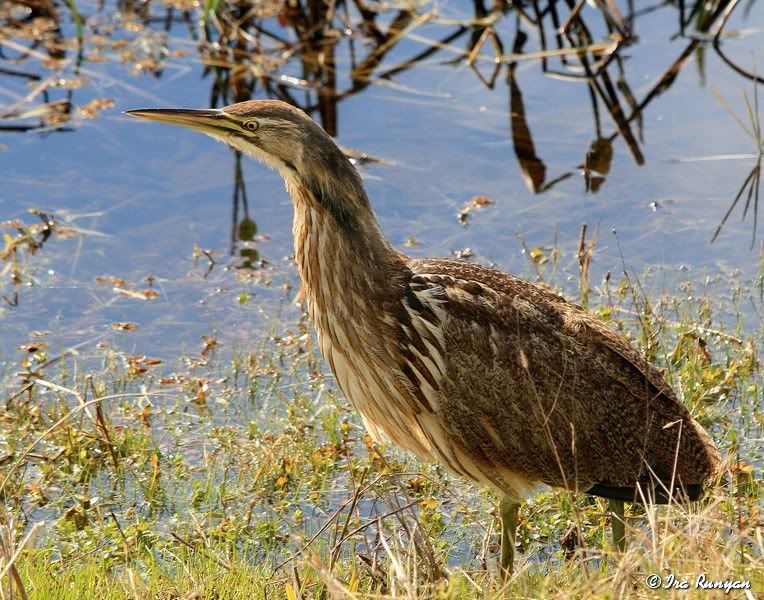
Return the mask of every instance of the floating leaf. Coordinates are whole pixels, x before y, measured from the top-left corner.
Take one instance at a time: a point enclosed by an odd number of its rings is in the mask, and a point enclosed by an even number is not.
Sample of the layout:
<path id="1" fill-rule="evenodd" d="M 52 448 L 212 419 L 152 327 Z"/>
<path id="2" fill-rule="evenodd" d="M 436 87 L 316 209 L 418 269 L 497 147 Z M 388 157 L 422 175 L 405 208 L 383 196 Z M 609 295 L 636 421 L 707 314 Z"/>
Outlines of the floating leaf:
<path id="1" fill-rule="evenodd" d="M 80 117 L 88 119 L 93 119 L 97 117 L 99 112 L 113 107 L 115 103 L 113 100 L 105 98 L 98 99 L 94 99 L 83 106 L 77 109 L 77 113 Z"/>
<path id="2" fill-rule="evenodd" d="M 151 300 L 155 299 L 161 295 L 157 291 L 152 289 L 148 289 L 143 291 L 131 290 L 118 287 L 114 287 L 113 290 L 117 293 L 126 296 L 130 298 L 144 300 Z"/>
<path id="3" fill-rule="evenodd" d="M 97 284 L 106 285 L 110 285 L 114 287 L 128 287 L 130 284 L 130 282 L 124 279 L 114 277 L 110 276 L 96 276 L 95 280 Z"/>
<path id="4" fill-rule="evenodd" d="M 203 348 L 201 352 L 202 357 L 207 358 L 214 349 L 218 344 L 218 341 L 214 338 L 204 335 L 202 336 L 203 344 Z"/>
<path id="5" fill-rule="evenodd" d="M 460 223 L 466 224 L 469 213 L 489 205 L 495 204 L 496 202 L 486 196 L 482 196 L 478 195 L 473 197 L 470 201 L 463 206 L 461 210 L 457 213 L 457 217 Z"/>

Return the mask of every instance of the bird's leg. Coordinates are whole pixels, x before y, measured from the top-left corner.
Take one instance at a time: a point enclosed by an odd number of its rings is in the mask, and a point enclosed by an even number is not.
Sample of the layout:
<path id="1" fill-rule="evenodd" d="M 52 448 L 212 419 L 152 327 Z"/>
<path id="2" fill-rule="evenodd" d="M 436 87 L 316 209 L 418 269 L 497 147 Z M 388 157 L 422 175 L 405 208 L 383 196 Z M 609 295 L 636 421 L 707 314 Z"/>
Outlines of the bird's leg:
<path id="1" fill-rule="evenodd" d="M 609 506 L 611 513 L 611 522 L 613 541 L 614 546 L 622 553 L 625 549 L 625 540 L 626 536 L 625 531 L 625 515 L 624 500 L 619 500 L 609 499 Z"/>
<path id="2" fill-rule="evenodd" d="M 518 516 L 520 503 L 509 496 L 505 495 L 500 499 L 499 508 L 501 523 L 501 560 L 500 564 L 502 577 L 507 579 L 512 573 L 514 560 L 516 532 L 518 521 Z"/>

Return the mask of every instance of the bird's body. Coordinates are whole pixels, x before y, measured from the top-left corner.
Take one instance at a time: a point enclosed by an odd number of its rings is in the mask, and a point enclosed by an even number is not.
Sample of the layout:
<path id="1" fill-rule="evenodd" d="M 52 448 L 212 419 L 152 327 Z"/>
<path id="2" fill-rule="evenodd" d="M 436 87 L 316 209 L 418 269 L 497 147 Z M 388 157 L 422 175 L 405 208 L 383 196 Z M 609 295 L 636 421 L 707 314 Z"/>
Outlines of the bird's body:
<path id="1" fill-rule="evenodd" d="M 386 277 L 387 295 L 380 297 L 365 286 L 363 263 L 359 261 L 357 277 L 328 279 L 325 285 L 309 285 L 305 248 L 295 248 L 311 316 L 319 334 L 321 350 L 343 392 L 361 414 L 368 430 L 379 442 L 387 439 L 425 459 L 438 460 L 456 474 L 519 499 L 543 484 L 584 492 L 596 485 L 598 495 L 612 496 L 619 489 L 632 487 L 631 500 L 640 493 L 634 488 L 639 483 L 646 498 L 664 499 L 673 482 L 692 496 L 698 495 L 697 485 L 713 475 L 716 468 L 715 451 L 709 436 L 690 416 L 661 375 L 623 337 L 579 307 L 550 292 L 496 270 L 449 259 L 411 260 L 399 254 Z M 335 254 L 317 262 L 329 265 L 343 257 Z M 330 302 L 321 290 L 333 290 Z"/>
<path id="2" fill-rule="evenodd" d="M 624 500 L 658 501 L 697 499 L 703 483 L 717 472 L 720 460 L 707 433 L 694 421 L 661 375 L 625 338 L 576 305 L 540 287 L 493 269 L 448 259 L 412 259 L 392 248 L 382 233 L 369 204 L 361 178 L 329 136 L 302 112 L 278 101 L 250 101 L 215 111 L 158 110 L 130 111 L 133 115 L 193 127 L 279 169 L 293 200 L 295 256 L 310 316 L 318 333 L 321 350 L 343 392 L 361 414 L 372 437 L 389 440 L 423 458 L 440 461 L 453 472 L 518 500 L 542 484 Z"/>

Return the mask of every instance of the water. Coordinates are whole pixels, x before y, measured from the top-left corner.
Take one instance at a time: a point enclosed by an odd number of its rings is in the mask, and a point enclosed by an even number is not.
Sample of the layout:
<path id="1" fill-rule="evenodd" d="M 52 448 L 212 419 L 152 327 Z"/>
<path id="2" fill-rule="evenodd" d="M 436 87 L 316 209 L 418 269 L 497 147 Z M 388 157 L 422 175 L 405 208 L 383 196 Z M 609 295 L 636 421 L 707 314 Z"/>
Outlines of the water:
<path id="1" fill-rule="evenodd" d="M 544 73 L 539 58 L 501 65 L 492 90 L 460 56 L 473 32 L 467 31 L 411 68 L 378 77 L 428 49 L 427 40 L 439 40 L 461 31 L 455 21 L 474 18 L 473 6 L 455 2 L 438 6 L 439 13 L 401 37 L 383 43 L 383 57 L 370 76 L 372 83 L 342 97 L 354 85 L 350 73 L 376 46 L 356 28 L 352 38 L 337 30 L 335 86 L 342 98 L 311 112 L 343 145 L 384 161 L 362 167 L 373 206 L 393 244 L 416 256 L 443 255 L 469 248 L 475 259 L 528 277 L 533 272 L 523 248 L 559 246 L 562 269 L 574 276 L 580 224 L 600 232 L 591 277 L 596 286 L 606 272 L 664 270 L 666 281 L 739 270 L 747 278 L 754 277 L 760 261 L 753 202 L 742 220 L 746 191 L 713 244 L 715 228 L 756 163 L 756 146 L 717 97 L 721 95 L 745 125 L 749 124 L 742 92 L 752 99 L 753 84 L 719 59 L 706 35 L 688 25 L 685 36 L 677 35 L 679 8 L 664 5 L 634 18 L 636 42 L 622 48 L 607 70 L 614 88 L 622 77 L 639 104 L 695 38 L 700 39 L 669 87 L 651 101 L 629 127 L 639 149 L 635 154 L 619 135 L 612 143 L 612 160 L 596 191 L 589 191 L 581 167 L 593 141 L 618 131 L 602 100 L 597 100 L 599 132 L 587 83 L 557 79 Z M 216 79 L 188 32 L 199 24 L 184 22 L 178 10 L 164 39 L 164 7 L 151 5 L 140 17 L 129 18 L 131 2 L 115 6 L 82 0 L 76 4 L 85 20 L 85 56 L 92 56 L 98 45 L 93 33 L 124 40 L 137 58 L 160 57 L 161 73 L 131 76 L 135 61 L 119 62 L 120 48 L 101 52 L 107 61 L 81 63 L 82 86 L 70 92 L 56 88 L 23 102 L 30 89 L 23 78 L 2 74 L 1 110 L 37 108 L 44 100 L 70 99 L 75 108 L 102 97 L 115 103 L 92 120 L 75 119 L 62 130 L 38 129 L 40 119 L 3 120 L 0 124 L 33 126 L 31 132 L 2 131 L 0 219 L 37 220 L 26 211 L 35 206 L 91 234 L 49 241 L 24 266 L 23 285 L 16 291 L 6 272 L 0 291 L 11 301 L 18 290 L 18 305 L 0 307 L 0 376 L 9 376 L 20 356 L 16 347 L 36 331 L 47 331 L 53 349 L 101 335 L 126 350 L 168 359 L 191 347 L 198 352 L 203 334 L 216 334 L 228 349 L 248 345 L 273 323 L 296 314 L 284 285 L 297 279 L 291 265 L 291 205 L 278 176 L 245 159 L 241 163 L 250 220 L 257 224 L 253 245 L 267 264 L 257 269 L 237 269 L 245 260 L 231 255 L 237 158 L 229 149 L 193 132 L 136 122 L 120 111 L 146 107 L 206 107 L 216 92 Z M 762 3 L 734 10 L 721 45 L 725 54 L 749 72 L 762 65 Z M 264 82 L 244 70 L 238 90 L 222 87 L 232 99 L 248 97 L 247 86 L 254 85 L 254 97 L 274 96 L 284 76 L 309 80 L 298 50 Z M 149 273 L 160 296 L 154 301 L 124 297 L 96 281 L 97 276 L 123 277 L 143 290 Z M 49 77 L 38 56 L 17 60 L 19 49 L 5 45 L 0 67 Z M 498 15 L 495 29 L 508 55 L 516 40 L 517 14 Z M 582 12 L 595 42 L 609 41 L 600 14 L 587 5 Z M 466 226 L 457 221 L 458 210 L 478 194 L 496 202 L 470 214 Z M 304 106 L 317 106 L 318 88 L 282 88 Z M 496 66 L 489 37 L 476 63 L 487 80 Z M 522 19 L 526 53 L 539 50 L 537 29 Z M 293 30 L 267 18 L 261 26 L 290 41 L 297 40 Z M 78 76 L 76 45 L 69 45 L 63 78 Z M 217 263 L 207 274 L 207 258 L 193 259 L 194 247 L 212 251 Z M 398 13 L 392 9 L 376 19 L 383 34 Z M 113 322 L 137 322 L 134 333 L 113 333 Z M 63 33 L 75 35 L 70 14 L 60 14 Z M 546 13 L 546 41 L 553 47 L 552 26 Z M 632 113 L 625 95 L 618 94 L 623 113 Z M 561 70 L 559 58 L 549 58 L 549 69 Z M 139 33 L 134 31 L 144 17 L 154 17 Z M 265 36 L 261 44 L 273 50 L 278 44 Z M 411 249 L 402 247 L 411 236 L 420 243 Z M 234 243 L 234 254 L 241 255 L 242 242 Z M 30 44 L 11 36 L 12 44 Z M 557 7 L 562 20 L 569 10 Z"/>

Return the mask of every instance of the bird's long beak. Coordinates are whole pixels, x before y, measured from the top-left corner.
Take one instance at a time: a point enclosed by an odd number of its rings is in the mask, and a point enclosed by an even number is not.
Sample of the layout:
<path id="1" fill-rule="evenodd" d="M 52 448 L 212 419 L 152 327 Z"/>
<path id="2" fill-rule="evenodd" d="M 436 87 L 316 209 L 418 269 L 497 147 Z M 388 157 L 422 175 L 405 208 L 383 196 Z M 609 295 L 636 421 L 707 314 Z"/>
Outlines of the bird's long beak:
<path id="1" fill-rule="evenodd" d="M 125 111 L 128 115 L 138 118 L 185 127 L 210 135 L 220 136 L 231 130 L 232 124 L 223 111 L 212 109 L 140 109 Z"/>

